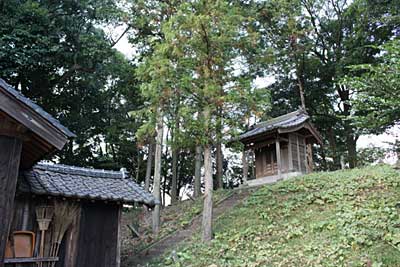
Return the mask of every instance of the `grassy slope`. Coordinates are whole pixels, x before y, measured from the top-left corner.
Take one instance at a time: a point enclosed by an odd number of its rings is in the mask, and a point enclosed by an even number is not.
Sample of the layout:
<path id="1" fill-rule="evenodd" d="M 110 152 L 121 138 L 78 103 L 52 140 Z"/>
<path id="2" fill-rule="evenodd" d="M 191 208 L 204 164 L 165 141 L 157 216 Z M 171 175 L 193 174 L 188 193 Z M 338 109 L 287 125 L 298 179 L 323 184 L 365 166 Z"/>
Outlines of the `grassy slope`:
<path id="1" fill-rule="evenodd" d="M 241 206 L 226 214 L 215 224 L 215 238 L 210 245 L 203 244 L 197 236 L 189 243 L 179 249 L 174 261 L 169 257 L 160 260 L 159 266 L 251 266 L 400 266 L 400 174 L 387 166 L 376 166 L 363 169 L 325 173 L 317 173 L 265 186 L 254 193 Z"/>
<path id="2" fill-rule="evenodd" d="M 151 212 L 146 213 L 143 217 L 139 229 L 144 239 L 133 239 L 131 232 L 126 225 L 134 222 L 138 222 L 138 218 L 143 211 L 140 209 L 134 209 L 129 212 L 124 212 L 122 216 L 122 245 L 121 250 L 122 262 L 125 263 L 129 257 L 134 257 L 136 252 L 141 250 L 152 244 L 154 242 L 178 230 L 186 227 L 191 221 L 191 220 L 202 212 L 202 208 L 203 198 L 198 198 L 193 201 L 189 199 L 181 202 L 174 206 L 169 206 L 161 210 L 161 227 L 158 235 L 153 235 L 151 228 Z M 220 201 L 232 193 L 230 190 L 216 190 L 212 199 L 216 202 Z M 134 228 L 138 228 L 137 224 Z M 127 264 L 121 264 L 124 266 Z"/>

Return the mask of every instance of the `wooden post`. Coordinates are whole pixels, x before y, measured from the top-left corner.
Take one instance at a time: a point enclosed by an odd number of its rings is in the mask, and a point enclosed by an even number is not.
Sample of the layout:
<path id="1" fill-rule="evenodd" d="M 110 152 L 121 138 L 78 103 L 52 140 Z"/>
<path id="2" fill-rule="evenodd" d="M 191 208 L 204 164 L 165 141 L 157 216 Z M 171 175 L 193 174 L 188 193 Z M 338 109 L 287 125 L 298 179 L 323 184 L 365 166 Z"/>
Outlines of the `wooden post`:
<path id="1" fill-rule="evenodd" d="M 281 171 L 282 173 L 281 166 L 282 168 L 281 162 L 281 158 L 280 143 L 279 136 L 276 140 L 276 150 L 277 162 L 278 176 L 280 179 L 281 175 Z"/>
<path id="2" fill-rule="evenodd" d="M 293 170 L 293 163 L 292 146 L 292 139 L 290 133 L 288 136 L 288 162 L 289 160 L 288 164 L 289 172 L 292 172 Z"/>
<path id="3" fill-rule="evenodd" d="M 307 144 L 307 155 L 308 171 L 309 173 L 313 172 L 313 165 L 312 148 L 312 144 Z"/>
<path id="4" fill-rule="evenodd" d="M 296 136 L 297 151 L 298 163 L 298 169 L 302 174 L 301 161 L 300 151 L 299 142 L 299 138 L 297 134 Z"/>
<path id="5" fill-rule="evenodd" d="M 275 172 L 274 167 L 274 155 L 273 150 L 274 149 L 270 150 L 270 160 L 272 174 L 273 176 Z M 263 176 L 267 175 L 266 167 L 265 169 L 264 167 L 264 171 L 263 175 L 264 174 Z"/>
<path id="6" fill-rule="evenodd" d="M 17 138 L 3 135 L 2 136 L 0 131 L 0 267 L 4 266 L 4 259 L 5 249 L 8 237 L 10 225 L 12 220 L 13 214 L 14 199 L 19 168 L 22 148 L 22 140 Z"/>
<path id="7" fill-rule="evenodd" d="M 248 166 L 249 168 L 248 161 L 248 152 L 244 147 L 242 154 L 242 161 L 243 177 L 243 181 L 242 181 L 244 185 L 247 185 L 248 175 Z"/>

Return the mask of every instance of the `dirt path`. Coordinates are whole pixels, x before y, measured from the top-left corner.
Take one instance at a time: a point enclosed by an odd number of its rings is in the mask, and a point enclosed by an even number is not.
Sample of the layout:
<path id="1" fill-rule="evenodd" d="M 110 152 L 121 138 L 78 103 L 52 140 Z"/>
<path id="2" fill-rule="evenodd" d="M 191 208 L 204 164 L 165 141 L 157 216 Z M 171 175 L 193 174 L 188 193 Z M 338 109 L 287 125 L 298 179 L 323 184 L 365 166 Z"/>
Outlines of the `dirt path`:
<path id="1" fill-rule="evenodd" d="M 201 224 L 202 216 L 198 215 L 193 221 L 191 225 L 184 229 L 180 230 L 161 240 L 156 243 L 151 247 L 138 255 L 133 255 L 128 261 L 124 263 L 124 266 L 128 267 L 150 267 L 149 262 L 154 259 L 161 256 L 168 251 L 170 251 L 175 248 L 182 242 L 193 236 L 195 234 L 201 229 Z M 222 215 L 234 207 L 247 197 L 251 191 L 247 189 L 239 190 L 234 193 L 234 194 L 223 201 L 216 206 L 213 211 L 213 220 L 215 220 Z"/>

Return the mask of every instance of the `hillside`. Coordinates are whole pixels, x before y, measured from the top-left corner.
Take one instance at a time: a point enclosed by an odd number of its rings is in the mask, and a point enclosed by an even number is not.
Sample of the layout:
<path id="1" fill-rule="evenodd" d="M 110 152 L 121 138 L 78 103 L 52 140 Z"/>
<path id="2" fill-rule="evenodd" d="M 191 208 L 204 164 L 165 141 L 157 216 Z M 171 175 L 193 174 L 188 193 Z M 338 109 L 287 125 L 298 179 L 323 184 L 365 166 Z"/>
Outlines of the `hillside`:
<path id="1" fill-rule="evenodd" d="M 317 173 L 265 186 L 255 192 L 239 206 L 221 217 L 214 226 L 215 238 L 210 245 L 204 244 L 197 235 L 189 242 L 181 246 L 176 252 L 170 253 L 149 266 L 177 266 L 194 267 L 207 266 L 211 267 L 224 266 L 345 266 L 400 266 L 400 173 L 387 166 L 375 166 L 362 169 L 344 171 Z"/>

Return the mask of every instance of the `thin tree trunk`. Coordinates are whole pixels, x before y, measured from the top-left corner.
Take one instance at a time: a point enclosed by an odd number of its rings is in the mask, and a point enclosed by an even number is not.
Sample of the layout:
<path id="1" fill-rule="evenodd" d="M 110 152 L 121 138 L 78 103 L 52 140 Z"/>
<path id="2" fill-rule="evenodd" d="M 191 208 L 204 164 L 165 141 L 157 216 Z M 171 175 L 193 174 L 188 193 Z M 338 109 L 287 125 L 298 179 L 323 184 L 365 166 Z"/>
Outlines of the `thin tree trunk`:
<path id="1" fill-rule="evenodd" d="M 334 166 L 334 170 L 339 169 L 340 165 L 340 162 L 339 157 L 337 152 L 337 148 L 335 136 L 334 132 L 332 128 L 329 128 L 328 131 L 328 137 L 329 143 L 331 150 Z"/>
<path id="2" fill-rule="evenodd" d="M 146 168 L 145 185 L 145 189 L 148 193 L 149 192 L 150 182 L 152 169 L 153 157 L 154 157 L 153 153 L 154 145 L 153 140 L 151 140 L 148 145 L 148 155 Z"/>
<path id="3" fill-rule="evenodd" d="M 249 167 L 248 160 L 248 151 L 244 149 L 242 153 L 242 160 L 243 176 L 243 184 L 247 184 L 248 176 L 248 171 Z"/>
<path id="4" fill-rule="evenodd" d="M 202 157 L 202 149 L 200 145 L 196 146 L 195 161 L 195 170 L 194 189 L 194 197 L 196 198 L 200 196 L 201 194 L 201 175 Z"/>
<path id="5" fill-rule="evenodd" d="M 297 69 L 297 75 L 299 90 L 301 105 L 302 109 L 306 110 L 306 107 L 304 93 L 304 87 L 303 70 L 302 63 Z M 303 61 L 304 59 L 304 53 L 303 55 Z"/>
<path id="6" fill-rule="evenodd" d="M 213 189 L 212 164 L 211 146 L 209 142 L 208 144 L 204 146 L 204 161 L 205 175 L 204 179 L 205 183 L 204 202 L 203 208 L 202 229 L 202 239 L 205 243 L 211 241 L 212 237 L 212 219 L 213 203 L 212 199 Z M 204 117 L 206 124 L 206 129 L 205 133 L 210 143 L 211 136 L 210 138 L 209 130 L 210 112 L 207 106 L 204 112 Z"/>
<path id="7" fill-rule="evenodd" d="M 178 202 L 179 193 L 177 189 L 178 176 L 177 175 L 177 168 L 179 153 L 179 151 L 176 145 L 177 145 L 176 138 L 177 138 L 177 134 L 179 130 L 179 122 L 176 117 L 175 120 L 175 125 L 173 133 L 173 138 L 172 159 L 172 171 L 171 192 L 171 204 L 174 205 Z"/>
<path id="8" fill-rule="evenodd" d="M 218 110 L 216 130 L 217 141 L 216 148 L 216 170 L 217 188 L 222 188 L 223 186 L 223 162 L 222 141 L 222 132 L 221 134 L 222 128 L 222 108 L 219 107 Z"/>
<path id="9" fill-rule="evenodd" d="M 213 190 L 212 169 L 212 165 L 211 146 L 207 144 L 204 148 L 204 158 L 205 176 L 204 181 L 205 179 L 205 184 L 204 201 L 203 212 L 202 229 L 203 227 L 202 237 L 203 241 L 207 242 L 212 239 L 212 213 L 213 207 L 212 196 Z"/>
<path id="10" fill-rule="evenodd" d="M 158 111 L 156 126 L 156 130 L 157 134 L 156 138 L 155 159 L 154 158 L 155 164 L 154 176 L 153 189 L 153 195 L 157 202 L 160 202 L 160 196 L 161 192 L 160 191 L 161 177 L 162 155 L 163 130 L 163 109 L 161 105 Z M 157 234 L 159 232 L 160 224 L 160 205 L 156 205 L 153 212 L 152 217 L 152 226 L 153 232 Z"/>
<path id="11" fill-rule="evenodd" d="M 178 197 L 179 195 L 177 191 L 177 168 L 178 156 L 178 152 L 176 148 L 174 148 L 172 152 L 172 174 L 171 193 L 171 204 L 173 205 L 177 203 Z"/>
<path id="12" fill-rule="evenodd" d="M 142 160 L 142 156 L 140 152 L 140 150 L 141 149 L 137 148 L 137 160 L 136 175 L 136 181 L 138 182 L 140 178 L 140 169 Z"/>
<path id="13" fill-rule="evenodd" d="M 349 133 L 351 134 L 347 134 L 346 140 L 348 152 L 349 168 L 356 168 L 357 166 L 357 153 L 356 149 L 357 137 L 355 137 L 353 133 Z"/>
<path id="14" fill-rule="evenodd" d="M 223 166 L 223 158 L 222 147 L 220 138 L 218 138 L 219 140 L 217 141 L 216 150 L 216 163 L 217 167 L 216 174 L 217 184 L 217 188 L 223 188 Z"/>

